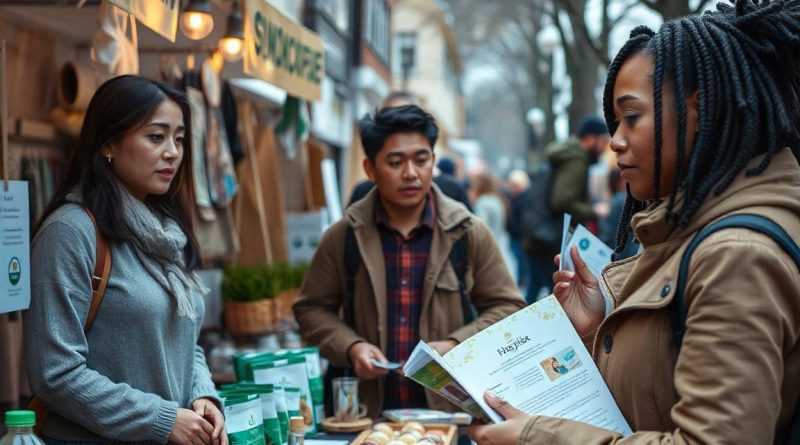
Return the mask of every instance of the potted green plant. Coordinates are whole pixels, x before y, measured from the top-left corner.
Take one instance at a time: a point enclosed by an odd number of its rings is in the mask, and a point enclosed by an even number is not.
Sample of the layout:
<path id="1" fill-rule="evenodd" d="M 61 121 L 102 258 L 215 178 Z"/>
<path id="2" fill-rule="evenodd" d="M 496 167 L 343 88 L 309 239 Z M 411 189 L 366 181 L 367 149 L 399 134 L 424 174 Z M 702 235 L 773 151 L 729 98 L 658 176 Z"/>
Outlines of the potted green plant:
<path id="1" fill-rule="evenodd" d="M 224 316 L 226 328 L 234 335 L 259 335 L 273 330 L 275 325 L 275 318 L 274 285 L 263 267 L 246 267 L 233 265 L 225 268 L 222 284 L 222 292 L 224 304 Z"/>

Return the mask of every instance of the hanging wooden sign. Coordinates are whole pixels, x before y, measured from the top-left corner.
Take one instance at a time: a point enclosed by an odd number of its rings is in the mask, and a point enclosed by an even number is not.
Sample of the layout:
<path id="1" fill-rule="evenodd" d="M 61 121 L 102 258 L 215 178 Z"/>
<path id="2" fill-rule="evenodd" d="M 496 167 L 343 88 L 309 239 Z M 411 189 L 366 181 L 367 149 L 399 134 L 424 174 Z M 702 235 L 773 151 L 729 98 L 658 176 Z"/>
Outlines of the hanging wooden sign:
<path id="1" fill-rule="evenodd" d="M 144 25 L 171 42 L 175 42 L 177 30 L 177 26 L 180 9 L 180 0 L 107 0 L 112 4 L 134 15 L 135 18 Z"/>
<path id="2" fill-rule="evenodd" d="M 286 90 L 291 95 L 312 101 L 321 99 L 321 83 L 325 73 L 323 40 L 319 35 L 292 21 L 264 0 L 247 0 L 245 6 L 244 41 L 244 72 L 248 75 L 259 78 Z"/>

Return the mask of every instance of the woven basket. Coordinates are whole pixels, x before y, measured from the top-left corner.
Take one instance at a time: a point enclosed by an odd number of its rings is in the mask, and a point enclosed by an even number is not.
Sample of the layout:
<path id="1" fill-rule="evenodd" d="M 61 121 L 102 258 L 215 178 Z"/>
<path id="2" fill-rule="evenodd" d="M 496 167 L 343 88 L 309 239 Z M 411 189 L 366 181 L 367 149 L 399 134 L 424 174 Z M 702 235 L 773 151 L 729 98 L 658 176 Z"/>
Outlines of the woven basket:
<path id="1" fill-rule="evenodd" d="M 293 320 L 294 316 L 292 306 L 299 296 L 300 290 L 299 288 L 294 288 L 281 291 L 275 297 L 275 308 L 277 320 Z"/>
<path id="2" fill-rule="evenodd" d="M 271 299 L 264 299 L 252 302 L 226 302 L 224 305 L 224 316 L 226 329 L 231 333 L 235 335 L 259 335 L 272 331 L 275 327 L 275 302 Z"/>

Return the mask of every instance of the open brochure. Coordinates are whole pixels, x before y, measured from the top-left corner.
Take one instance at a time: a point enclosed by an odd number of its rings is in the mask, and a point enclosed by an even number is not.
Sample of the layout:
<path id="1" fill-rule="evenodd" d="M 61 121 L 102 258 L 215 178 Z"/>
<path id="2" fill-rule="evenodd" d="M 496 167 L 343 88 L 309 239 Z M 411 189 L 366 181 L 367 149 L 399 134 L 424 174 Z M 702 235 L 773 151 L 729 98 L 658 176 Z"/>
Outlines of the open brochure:
<path id="1" fill-rule="evenodd" d="M 565 213 L 564 218 L 564 227 L 562 236 L 562 240 L 560 270 L 576 271 L 570 253 L 572 246 L 576 246 L 581 257 L 589 269 L 595 276 L 599 276 L 602 271 L 611 261 L 613 250 L 581 224 L 571 228 L 571 215 Z"/>
<path id="2" fill-rule="evenodd" d="M 628 435 L 632 433 L 588 352 L 556 298 L 552 295 L 515 313 L 471 337 L 443 356 L 421 341 L 413 351 L 404 368 L 405 375 L 449 400 L 474 417 L 486 422 L 501 422 L 503 418 L 486 404 L 482 395 L 488 390 L 503 398 L 515 407 L 531 415 L 543 415 L 580 421 Z"/>

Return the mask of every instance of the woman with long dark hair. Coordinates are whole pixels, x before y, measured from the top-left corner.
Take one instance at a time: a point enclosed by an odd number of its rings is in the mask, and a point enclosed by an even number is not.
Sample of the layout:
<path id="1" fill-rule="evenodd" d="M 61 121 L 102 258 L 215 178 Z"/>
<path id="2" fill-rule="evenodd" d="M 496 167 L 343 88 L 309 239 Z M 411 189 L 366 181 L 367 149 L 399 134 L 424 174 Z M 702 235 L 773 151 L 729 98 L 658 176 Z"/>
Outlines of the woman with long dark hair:
<path id="1" fill-rule="evenodd" d="M 554 291 L 579 335 L 583 338 L 618 405 L 635 433 L 627 437 L 586 423 L 543 416 L 527 416 L 489 393 L 486 400 L 507 419 L 498 425 L 474 426 L 470 434 L 481 444 L 747 444 L 798 443 L 791 426 L 797 427 L 800 390 L 800 273 L 789 244 L 800 241 L 800 10 L 800 0 L 736 0 L 734 4 L 719 4 L 716 11 L 667 21 L 657 33 L 645 27 L 635 28 L 609 68 L 604 98 L 605 118 L 629 194 L 617 235 L 617 251 L 625 248 L 630 225 L 643 250 L 639 255 L 608 265 L 599 278 L 592 275 L 573 249 L 576 272 L 556 271 Z M 695 237 L 720 221 L 748 220 L 748 227 L 722 228 L 694 244 Z M 768 222 L 778 228 L 776 237 L 761 230 Z M 686 269 L 680 266 L 687 251 L 691 261 Z"/>
<path id="2" fill-rule="evenodd" d="M 201 348 L 197 344 L 204 312 L 203 297 L 205 290 L 194 271 L 199 259 L 191 224 L 192 186 L 189 106 L 183 94 L 167 86 L 136 76 L 120 76 L 103 83 L 92 98 L 64 179 L 36 226 L 32 246 L 32 303 L 25 320 L 26 353 L 29 379 L 34 395 L 49 408 L 41 433 L 48 444 L 104 442 L 129 442 L 195 444 L 227 444 L 221 407 Z M 84 331 L 91 305 L 97 245 L 96 234 L 108 240 L 112 262 L 105 293 L 90 330 Z"/>

